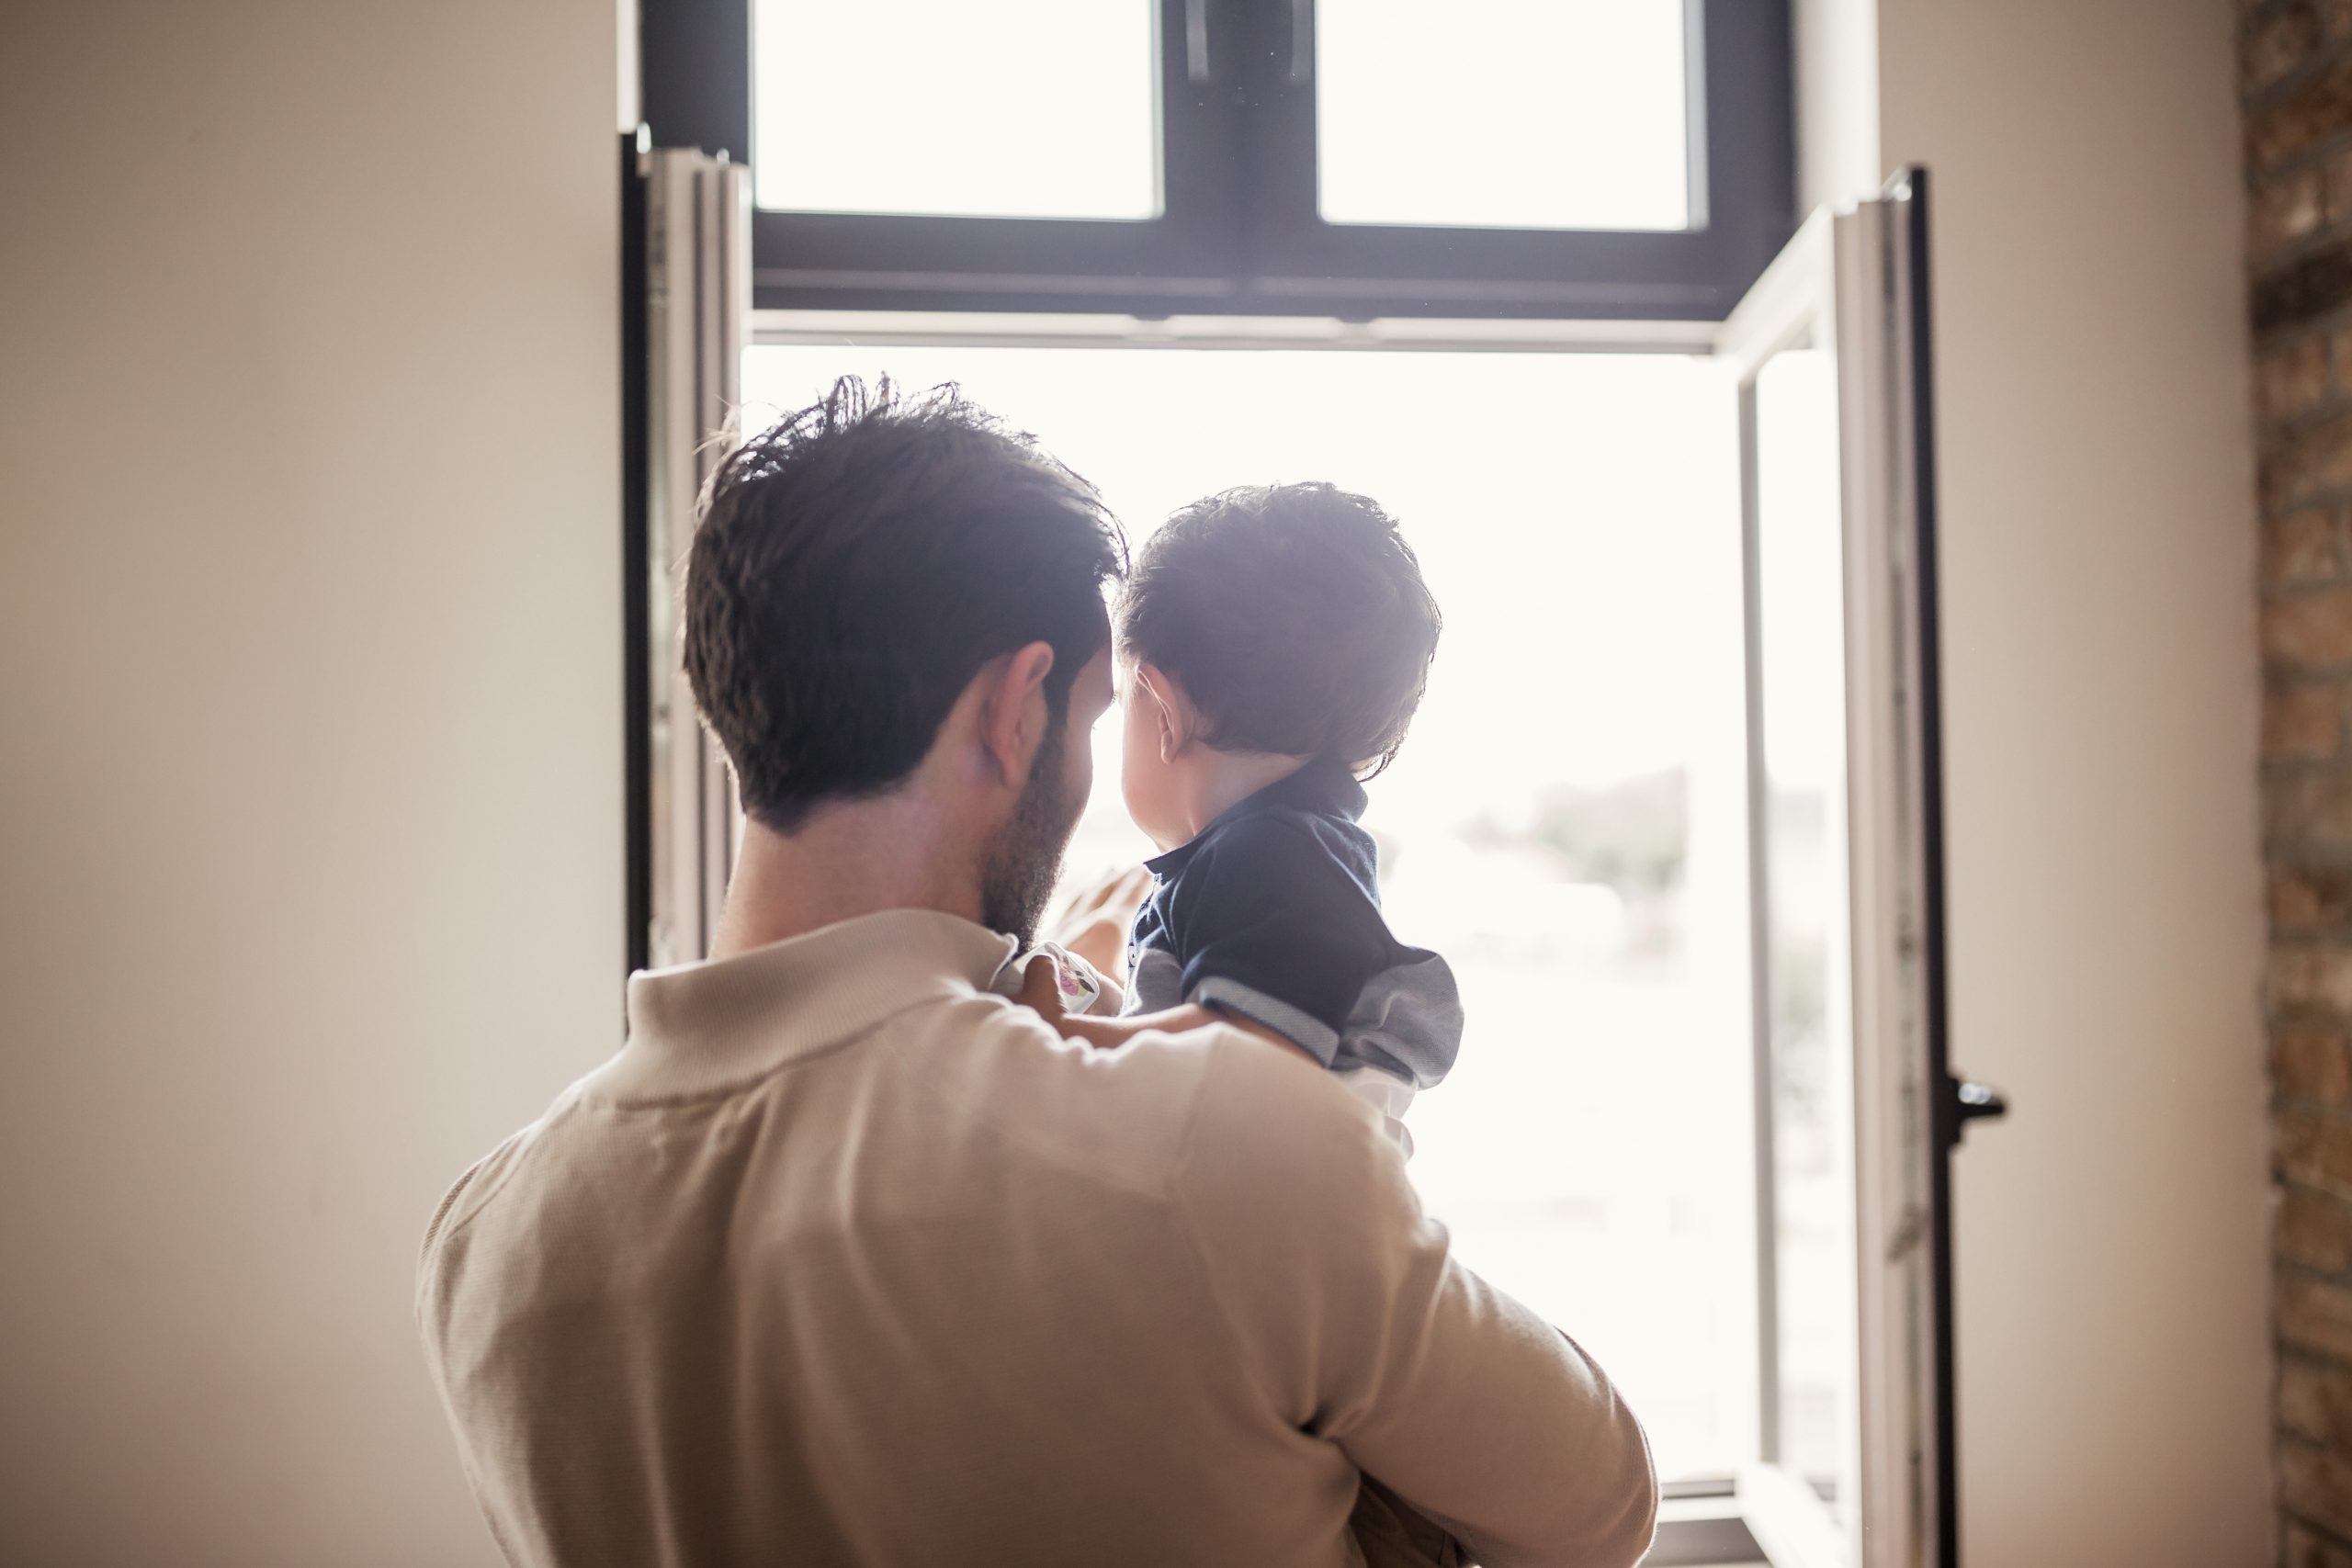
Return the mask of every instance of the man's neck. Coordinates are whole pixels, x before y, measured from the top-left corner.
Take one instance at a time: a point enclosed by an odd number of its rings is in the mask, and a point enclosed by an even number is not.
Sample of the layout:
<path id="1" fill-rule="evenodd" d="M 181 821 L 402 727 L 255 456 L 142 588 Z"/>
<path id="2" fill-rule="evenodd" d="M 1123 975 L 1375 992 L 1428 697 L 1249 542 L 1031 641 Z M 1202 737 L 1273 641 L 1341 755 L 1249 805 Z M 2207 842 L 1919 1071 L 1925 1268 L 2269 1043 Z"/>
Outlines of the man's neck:
<path id="1" fill-rule="evenodd" d="M 901 795 L 827 807 L 789 836 L 749 821 L 709 956 L 723 958 L 805 934 L 865 914 L 901 908 L 933 909 L 975 920 L 980 913 L 979 871 L 950 852 L 941 823 L 925 818 L 918 802 Z"/>

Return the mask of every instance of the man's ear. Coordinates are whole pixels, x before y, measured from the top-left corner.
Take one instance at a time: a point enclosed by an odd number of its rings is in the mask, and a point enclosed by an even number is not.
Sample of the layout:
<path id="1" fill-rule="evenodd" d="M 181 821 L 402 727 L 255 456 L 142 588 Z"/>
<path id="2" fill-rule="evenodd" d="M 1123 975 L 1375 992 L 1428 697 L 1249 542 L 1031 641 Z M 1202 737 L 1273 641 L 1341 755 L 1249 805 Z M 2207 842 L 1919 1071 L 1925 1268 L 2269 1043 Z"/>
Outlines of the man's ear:
<path id="1" fill-rule="evenodd" d="M 1006 783 L 1017 788 L 1025 784 L 1050 716 L 1043 684 L 1056 659 L 1051 645 L 1039 640 L 1024 646 L 999 660 L 989 684 L 980 717 L 982 747 Z"/>
<path id="2" fill-rule="evenodd" d="M 1189 704 L 1175 682 L 1153 665 L 1144 663 L 1138 665 L 1135 680 L 1151 700 L 1161 761 L 1170 761 L 1185 749 L 1192 738 L 1193 717 Z"/>

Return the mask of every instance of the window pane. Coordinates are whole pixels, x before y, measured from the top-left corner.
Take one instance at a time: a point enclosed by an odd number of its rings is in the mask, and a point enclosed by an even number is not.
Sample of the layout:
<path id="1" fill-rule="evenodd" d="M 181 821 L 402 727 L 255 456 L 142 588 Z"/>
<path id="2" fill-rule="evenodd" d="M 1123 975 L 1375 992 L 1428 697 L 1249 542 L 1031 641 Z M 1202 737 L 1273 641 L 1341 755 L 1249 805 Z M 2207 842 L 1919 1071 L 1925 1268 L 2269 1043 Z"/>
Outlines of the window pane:
<path id="1" fill-rule="evenodd" d="M 754 0 L 753 162 L 758 204 L 765 209 L 1141 220 L 1159 215 L 1155 6 L 1148 0 Z"/>
<path id="2" fill-rule="evenodd" d="M 1320 211 L 1326 221 L 1524 229 L 1674 231 L 1690 226 L 1682 0 L 1323 0 L 1317 14 Z"/>
<path id="3" fill-rule="evenodd" d="M 1857 1352 L 1849 1015 L 1845 943 L 1845 700 L 1840 510 L 1835 367 L 1827 354 L 1809 347 L 1778 354 L 1756 377 L 1758 590 L 1768 908 L 1766 941 L 1775 1341 L 1775 1457 L 1810 1484 L 1842 1519 L 1854 1504 L 1844 1479 L 1855 1436 Z"/>
<path id="4" fill-rule="evenodd" d="M 1387 915 L 1400 939 L 1442 950 L 1457 973 L 1468 1020 L 1459 1066 L 1412 1105 L 1412 1180 L 1467 1264 L 1579 1337 L 1623 1384 L 1668 1475 L 1728 1472 L 1757 1458 L 1753 1278 L 1756 1241 L 1748 1061 L 1747 797 L 1735 409 L 1718 368 L 1689 358 L 1603 356 L 847 346 L 753 348 L 744 368 L 748 403 L 797 407 L 841 373 L 889 371 L 908 387 L 953 380 L 1098 483 L 1138 541 L 1177 505 L 1235 484 L 1321 478 L 1374 495 L 1401 520 L 1446 618 L 1426 697 L 1396 765 L 1368 785 Z M 1123 808 L 1116 714 L 1097 727 L 1094 791 L 1066 863 L 1075 880 L 1152 853 Z"/>

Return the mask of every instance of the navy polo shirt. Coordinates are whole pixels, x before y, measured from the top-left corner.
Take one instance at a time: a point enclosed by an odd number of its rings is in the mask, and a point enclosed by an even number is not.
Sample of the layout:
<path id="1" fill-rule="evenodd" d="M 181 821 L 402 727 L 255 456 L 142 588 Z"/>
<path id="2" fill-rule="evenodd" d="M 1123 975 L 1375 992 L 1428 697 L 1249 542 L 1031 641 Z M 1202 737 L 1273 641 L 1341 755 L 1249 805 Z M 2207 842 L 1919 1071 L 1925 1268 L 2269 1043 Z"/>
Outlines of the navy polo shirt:
<path id="1" fill-rule="evenodd" d="M 1374 1067 L 1422 1089 L 1441 1081 L 1454 1061 L 1462 1028 L 1461 1004 L 1451 970 L 1437 953 L 1397 942 L 1379 909 L 1376 845 L 1358 821 L 1367 801 L 1362 785 L 1343 764 L 1317 761 L 1248 797 L 1217 817 L 1190 841 L 1147 863 L 1157 883 L 1136 919 L 1129 947 L 1129 1014 L 1190 1003 L 1246 1017 L 1285 1036 L 1334 1070 Z"/>

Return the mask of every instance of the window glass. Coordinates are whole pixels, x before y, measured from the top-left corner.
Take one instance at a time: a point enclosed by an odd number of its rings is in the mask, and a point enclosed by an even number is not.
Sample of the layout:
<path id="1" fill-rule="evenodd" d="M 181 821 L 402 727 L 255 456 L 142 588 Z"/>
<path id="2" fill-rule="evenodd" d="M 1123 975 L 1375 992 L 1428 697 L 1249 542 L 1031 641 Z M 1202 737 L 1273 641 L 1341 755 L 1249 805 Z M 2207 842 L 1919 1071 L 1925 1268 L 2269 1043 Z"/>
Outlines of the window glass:
<path id="1" fill-rule="evenodd" d="M 1855 1438 L 1857 1346 L 1854 1275 L 1851 1046 L 1846 929 L 1845 703 L 1841 533 L 1835 366 L 1826 353 L 1804 348 L 1776 355 L 1756 377 L 1758 588 L 1767 906 L 1765 964 L 1770 1134 L 1775 1458 L 1809 1483 L 1842 1519 L 1854 1504 L 1842 1483 Z"/>
<path id="2" fill-rule="evenodd" d="M 1683 0 L 1321 0 L 1315 18 L 1321 217 L 1330 222 L 1527 229 L 1672 231 L 1690 226 Z"/>
<path id="3" fill-rule="evenodd" d="M 754 411 L 805 404 L 836 374 L 890 372 L 909 387 L 953 380 L 1097 482 L 1138 542 L 1178 504 L 1241 483 L 1323 479 L 1371 494 L 1401 521 L 1446 618 L 1424 705 L 1394 767 L 1368 785 L 1387 916 L 1400 939 L 1441 950 L 1456 970 L 1468 1019 L 1459 1066 L 1411 1107 L 1412 1179 L 1464 1260 L 1588 1345 L 1628 1392 L 1668 1475 L 1722 1474 L 1757 1458 L 1753 1279 L 1756 1241 L 1748 1057 L 1747 801 L 1736 421 L 1727 378 L 1715 366 L 1665 356 L 1316 353 L 1094 349 L 764 347 L 750 354 L 743 386 Z M 1066 864 L 1074 882 L 1155 853 L 1122 807 L 1117 713 L 1097 728 L 1095 790 Z"/>
<path id="4" fill-rule="evenodd" d="M 753 164 L 758 205 L 782 210 L 1111 220 L 1145 220 L 1159 215 L 1156 7 L 1149 0 L 755 0 L 753 10 Z"/>

